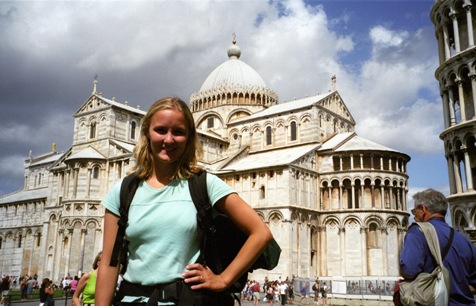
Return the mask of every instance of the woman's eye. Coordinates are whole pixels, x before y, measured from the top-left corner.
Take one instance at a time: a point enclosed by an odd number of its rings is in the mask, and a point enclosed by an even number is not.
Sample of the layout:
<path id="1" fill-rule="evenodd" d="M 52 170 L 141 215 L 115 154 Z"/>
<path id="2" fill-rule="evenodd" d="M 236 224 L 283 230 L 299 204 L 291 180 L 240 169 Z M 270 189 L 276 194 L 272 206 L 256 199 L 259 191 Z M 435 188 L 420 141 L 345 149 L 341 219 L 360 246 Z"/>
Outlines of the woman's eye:
<path id="1" fill-rule="evenodd" d="M 167 129 L 161 128 L 158 128 L 154 129 L 155 132 L 159 134 L 165 134 L 167 133 Z"/>
<path id="2" fill-rule="evenodd" d="M 176 130 L 172 133 L 175 135 L 180 136 L 186 135 L 186 131 L 182 130 Z"/>

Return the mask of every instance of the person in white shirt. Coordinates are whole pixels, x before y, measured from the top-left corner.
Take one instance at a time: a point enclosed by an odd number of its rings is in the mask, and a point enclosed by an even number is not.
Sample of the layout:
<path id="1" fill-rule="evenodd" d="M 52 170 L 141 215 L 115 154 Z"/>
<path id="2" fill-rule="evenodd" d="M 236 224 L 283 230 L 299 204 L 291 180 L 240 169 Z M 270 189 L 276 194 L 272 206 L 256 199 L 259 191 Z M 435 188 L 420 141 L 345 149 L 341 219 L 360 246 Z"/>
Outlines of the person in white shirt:
<path id="1" fill-rule="evenodd" d="M 288 287 L 286 283 L 284 282 L 282 282 L 278 284 L 278 290 L 281 297 L 281 305 L 286 305 L 287 300 L 287 296 L 286 294 Z"/>

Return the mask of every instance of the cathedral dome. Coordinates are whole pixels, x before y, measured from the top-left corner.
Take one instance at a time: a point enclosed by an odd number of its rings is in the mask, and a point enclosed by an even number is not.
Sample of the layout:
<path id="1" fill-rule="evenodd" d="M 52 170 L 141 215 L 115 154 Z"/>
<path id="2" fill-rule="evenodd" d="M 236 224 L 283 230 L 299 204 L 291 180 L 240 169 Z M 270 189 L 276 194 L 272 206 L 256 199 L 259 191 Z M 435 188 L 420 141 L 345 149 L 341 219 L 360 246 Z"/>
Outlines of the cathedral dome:
<path id="1" fill-rule="evenodd" d="M 199 91 L 204 91 L 222 86 L 232 87 L 235 86 L 249 86 L 266 87 L 265 82 L 257 72 L 247 64 L 240 60 L 241 50 L 236 44 L 236 40 L 233 40 L 233 44 L 228 48 L 227 52 L 229 60 L 218 66 L 207 78 Z"/>
<path id="2" fill-rule="evenodd" d="M 198 111 L 220 106 L 227 104 L 240 105 L 258 105 L 261 107 L 266 107 L 277 104 L 277 94 L 269 88 L 259 74 L 251 67 L 239 59 L 241 55 L 241 51 L 234 39 L 232 45 L 227 49 L 228 60 L 220 65 L 209 74 L 199 91 L 191 95 L 190 104 L 192 111 Z"/>

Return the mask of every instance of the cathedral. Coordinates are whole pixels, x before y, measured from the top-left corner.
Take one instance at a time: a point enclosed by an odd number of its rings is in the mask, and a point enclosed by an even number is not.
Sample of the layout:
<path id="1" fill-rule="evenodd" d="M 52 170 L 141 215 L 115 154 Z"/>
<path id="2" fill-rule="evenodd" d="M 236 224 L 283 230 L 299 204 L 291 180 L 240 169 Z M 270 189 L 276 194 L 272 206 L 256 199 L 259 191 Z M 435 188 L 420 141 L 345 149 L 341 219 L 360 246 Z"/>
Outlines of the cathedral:
<path id="1" fill-rule="evenodd" d="M 410 157 L 406 154 L 368 140 L 356 134 L 354 119 L 336 88 L 336 77 L 330 77 L 330 91 L 315 96 L 279 103 L 277 95 L 254 69 L 240 59 L 241 50 L 234 39 L 227 51 L 228 59 L 210 73 L 199 90 L 190 97 L 190 105 L 204 150 L 203 167 L 216 174 L 239 193 L 242 198 L 253 207 L 269 227 L 282 249 L 280 262 L 273 271 L 253 271 L 256 279 L 298 276 L 312 278 L 318 276 L 398 276 L 400 247 L 408 225 L 409 214 L 407 205 L 408 177 L 406 170 Z M 74 276 L 89 270 L 95 255 L 102 247 L 104 208 L 99 204 L 110 188 L 129 171 L 134 162 L 132 151 L 139 137 L 141 119 L 146 111 L 102 96 L 97 89 L 99 83 L 95 79 L 92 93 L 74 114 L 74 134 L 71 147 L 64 153 L 58 153 L 53 143 L 51 152 L 38 156 L 31 155 L 25 160 L 24 189 L 0 197 L 0 273 L 16 276 L 28 274 L 51 278 L 56 281 L 68 275 Z"/>

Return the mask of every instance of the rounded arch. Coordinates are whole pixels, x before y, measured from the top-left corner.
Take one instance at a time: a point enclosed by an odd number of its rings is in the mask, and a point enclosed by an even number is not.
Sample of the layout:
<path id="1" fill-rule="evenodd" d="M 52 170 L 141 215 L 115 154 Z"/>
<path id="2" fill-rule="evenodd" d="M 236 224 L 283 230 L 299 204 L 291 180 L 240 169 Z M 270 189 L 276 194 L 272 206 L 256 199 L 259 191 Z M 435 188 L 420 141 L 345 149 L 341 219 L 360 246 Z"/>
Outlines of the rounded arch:
<path id="1" fill-rule="evenodd" d="M 337 224 L 335 225 L 340 226 L 341 224 L 341 222 L 336 216 L 330 215 L 323 218 L 322 223 L 325 227 L 326 226 L 330 224 Z"/>
<path id="2" fill-rule="evenodd" d="M 263 213 L 264 212 L 258 211 L 256 211 L 256 212 L 260 218 L 264 221 L 265 221 L 265 217 Z"/>
<path id="3" fill-rule="evenodd" d="M 382 227 L 383 223 L 383 221 L 381 217 L 376 215 L 373 215 L 369 216 L 364 219 L 364 223 L 366 227 L 369 227 L 372 223 L 376 224 L 379 228 Z"/>
<path id="4" fill-rule="evenodd" d="M 280 128 L 285 127 L 286 123 L 284 119 L 278 119 L 275 123 L 275 127 L 278 128 Z"/>
<path id="5" fill-rule="evenodd" d="M 299 220 L 299 216 L 298 212 L 294 211 L 292 211 L 291 216 L 291 221 L 293 222 L 297 222 Z"/>
<path id="6" fill-rule="evenodd" d="M 301 224 L 306 224 L 308 223 L 310 219 L 310 215 L 306 212 L 304 212 L 300 214 L 300 221 L 303 223 Z"/>
<path id="7" fill-rule="evenodd" d="M 228 135 L 229 139 L 233 139 L 232 136 L 234 134 L 238 134 L 239 136 L 240 132 L 238 129 L 239 128 L 233 128 L 229 130 Z"/>
<path id="8" fill-rule="evenodd" d="M 294 121 L 294 122 L 298 122 L 299 120 L 299 118 L 295 115 L 293 115 L 289 117 L 286 119 L 287 124 L 288 123 L 289 124 Z"/>
<path id="9" fill-rule="evenodd" d="M 223 120 L 221 116 L 218 112 L 211 110 L 209 110 L 200 115 L 195 121 L 197 126 L 199 125 L 209 117 L 215 117 L 219 119 L 222 124 L 223 124 Z"/>
<path id="10" fill-rule="evenodd" d="M 398 226 L 402 224 L 401 223 L 399 219 L 395 216 L 390 216 L 385 220 L 385 224 L 388 226 L 392 224 L 394 224 Z"/>
<path id="11" fill-rule="evenodd" d="M 284 217 L 281 211 L 277 210 L 273 210 L 269 212 L 268 217 L 268 222 L 276 224 L 284 220 Z"/>
<path id="12" fill-rule="evenodd" d="M 96 115 L 92 115 L 88 118 L 88 122 L 89 124 L 94 123 L 98 121 L 98 117 Z"/>
<path id="13" fill-rule="evenodd" d="M 261 131 L 261 127 L 260 125 L 256 123 L 257 124 L 254 124 L 251 128 L 253 134 L 260 133 Z"/>
<path id="14" fill-rule="evenodd" d="M 362 220 L 357 216 L 353 215 L 349 215 L 345 217 L 342 222 L 344 225 L 349 224 L 351 222 L 355 222 L 359 225 L 358 226 L 362 227 Z"/>
<path id="15" fill-rule="evenodd" d="M 249 109 L 241 107 L 235 109 L 229 113 L 226 119 L 227 124 L 228 123 L 232 121 L 246 117 L 251 115 L 252 113 Z"/>
<path id="16" fill-rule="evenodd" d="M 454 211 L 454 226 L 462 230 L 463 230 L 467 227 L 469 223 L 466 217 L 465 211 L 460 208 L 457 207 Z"/>
<path id="17" fill-rule="evenodd" d="M 100 224 L 99 224 L 98 220 L 91 218 L 87 220 L 84 223 L 86 229 L 95 229 L 100 228 Z"/>
<path id="18" fill-rule="evenodd" d="M 247 126 L 243 126 L 240 131 L 242 134 L 248 133 L 250 130 L 251 129 Z"/>
<path id="19" fill-rule="evenodd" d="M 49 217 L 48 219 L 50 223 L 52 222 L 56 223 L 59 218 L 58 214 L 57 216 L 58 213 L 56 212 L 51 212 Z"/>
<path id="20" fill-rule="evenodd" d="M 305 113 L 301 115 L 299 119 L 299 123 L 302 124 L 306 124 L 312 122 L 312 118 L 310 114 L 306 113 Z"/>

